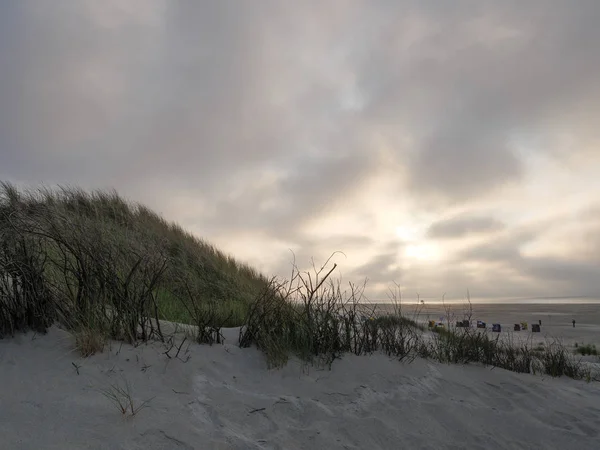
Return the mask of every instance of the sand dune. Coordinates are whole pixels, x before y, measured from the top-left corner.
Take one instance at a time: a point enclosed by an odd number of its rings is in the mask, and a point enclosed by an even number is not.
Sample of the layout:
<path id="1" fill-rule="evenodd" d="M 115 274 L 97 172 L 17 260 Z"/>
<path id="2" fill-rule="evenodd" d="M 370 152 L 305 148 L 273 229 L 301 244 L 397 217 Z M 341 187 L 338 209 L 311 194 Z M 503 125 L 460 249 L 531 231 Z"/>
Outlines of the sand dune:
<path id="1" fill-rule="evenodd" d="M 379 355 L 368 357 L 345 356 L 334 363 L 331 371 L 305 367 L 294 361 L 281 370 L 267 370 L 263 357 L 257 350 L 237 348 L 237 330 L 227 330 L 225 345 L 204 346 L 184 344 L 178 359 L 166 357 L 164 345 L 152 342 L 135 348 L 115 343 L 103 353 L 84 360 L 73 352 L 71 336 L 55 327 L 44 337 L 31 333 L 0 342 L 0 430 L 3 448 L 10 449 L 389 449 L 404 448 L 433 449 L 506 449 L 525 448 L 588 449 L 600 447 L 600 391 L 598 384 L 562 379 L 551 379 L 474 366 L 445 365 L 419 360 L 407 365 Z M 151 399 L 134 417 L 124 417 L 100 391 L 116 385 L 124 386 L 127 380 L 136 404 Z"/>

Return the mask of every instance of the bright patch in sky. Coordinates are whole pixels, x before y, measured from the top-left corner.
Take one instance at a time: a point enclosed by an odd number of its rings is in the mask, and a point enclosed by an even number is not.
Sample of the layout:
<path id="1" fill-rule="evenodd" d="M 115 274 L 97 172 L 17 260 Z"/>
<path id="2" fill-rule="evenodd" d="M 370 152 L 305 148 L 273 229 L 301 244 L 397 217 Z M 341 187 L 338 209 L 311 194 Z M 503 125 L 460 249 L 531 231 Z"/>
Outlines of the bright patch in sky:
<path id="1" fill-rule="evenodd" d="M 416 243 L 414 244 L 410 244 L 405 248 L 404 253 L 405 257 L 421 261 L 427 261 L 431 262 L 439 260 L 441 252 L 439 248 L 435 244 L 427 243 Z"/>
<path id="2" fill-rule="evenodd" d="M 417 228 L 412 226 L 397 226 L 396 229 L 396 234 L 401 241 L 406 242 L 413 242 L 420 238 L 421 234 Z"/>

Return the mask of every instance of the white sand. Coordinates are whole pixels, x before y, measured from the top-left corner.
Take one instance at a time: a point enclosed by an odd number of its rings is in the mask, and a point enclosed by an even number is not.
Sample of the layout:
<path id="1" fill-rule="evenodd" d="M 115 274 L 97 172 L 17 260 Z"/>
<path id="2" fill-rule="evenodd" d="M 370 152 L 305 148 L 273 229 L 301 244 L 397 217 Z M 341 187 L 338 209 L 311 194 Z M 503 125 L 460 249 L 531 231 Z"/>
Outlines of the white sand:
<path id="1" fill-rule="evenodd" d="M 211 347 L 192 344 L 187 354 L 181 353 L 189 362 L 166 358 L 162 345 L 153 343 L 136 348 L 115 344 L 102 354 L 83 360 L 74 353 L 70 335 L 54 327 L 45 337 L 30 333 L 0 342 L 0 449 L 408 449 L 585 449 L 600 448 L 600 384 L 563 379 L 551 379 L 474 366 L 443 365 L 419 360 L 407 365 L 379 355 L 368 357 L 347 356 L 333 364 L 333 371 L 311 369 L 307 372 L 296 362 L 280 370 L 267 371 L 263 357 L 257 350 L 237 348 L 237 330 L 227 330 L 228 343 Z M 137 402 L 154 397 L 135 417 L 124 418 L 98 390 L 127 379 Z M 78 375 L 72 363 L 81 366 Z"/>

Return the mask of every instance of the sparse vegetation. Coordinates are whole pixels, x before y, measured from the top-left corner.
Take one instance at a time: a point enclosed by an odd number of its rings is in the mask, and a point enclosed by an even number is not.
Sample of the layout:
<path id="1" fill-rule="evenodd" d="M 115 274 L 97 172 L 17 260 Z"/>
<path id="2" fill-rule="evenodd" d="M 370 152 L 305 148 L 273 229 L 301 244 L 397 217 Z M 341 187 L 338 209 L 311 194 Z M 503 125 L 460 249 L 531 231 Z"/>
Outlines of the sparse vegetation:
<path id="1" fill-rule="evenodd" d="M 196 342 L 210 344 L 222 342 L 222 327 L 240 326 L 239 342 L 242 347 L 254 345 L 263 351 L 270 367 L 281 367 L 294 355 L 306 363 L 330 367 L 334 360 L 346 353 L 361 355 L 382 352 L 396 359 L 410 361 L 417 357 L 458 364 L 477 363 L 523 373 L 537 373 L 591 380 L 598 377 L 558 340 L 543 346 L 503 339 L 471 326 L 472 308 L 468 295 L 460 327 L 453 327 L 456 316 L 446 304 L 446 326 L 427 329 L 418 319 L 424 303 L 420 301 L 410 316 L 403 306 L 398 286 L 390 292 L 391 310 L 382 310 L 367 302 L 364 296 L 365 285 L 350 284 L 346 287 L 332 277 L 336 267 L 329 258 L 322 267 L 313 266 L 311 271 L 303 272 L 293 262 L 290 280 L 268 279 L 165 220 L 145 207 L 128 203 L 113 192 L 86 193 L 73 188 L 20 192 L 4 183 L 0 192 L 0 337 L 28 330 L 43 332 L 56 321 L 73 334 L 76 347 L 84 357 L 102 351 L 108 340 L 115 339 L 134 344 L 156 338 L 170 345 L 165 356 L 186 360 L 180 352 L 185 340 L 176 345 L 172 338 L 163 336 L 160 320 L 168 320 L 194 325 Z M 129 399 L 127 386 L 104 392 L 123 411 L 138 412 Z M 576 353 L 598 355 L 595 346 L 577 346 Z"/>
<path id="2" fill-rule="evenodd" d="M 327 270 L 329 260 L 322 268 L 313 267 L 313 272 L 300 272 L 294 263 L 291 280 L 284 283 L 273 279 L 252 303 L 247 324 L 240 332 L 240 346 L 245 347 L 254 344 L 264 352 L 271 367 L 283 366 L 292 354 L 307 362 L 329 365 L 344 353 L 360 355 L 381 352 L 398 359 L 410 361 L 417 357 L 427 358 L 445 363 L 461 364 L 476 363 L 522 373 L 539 373 L 555 377 L 566 376 L 577 379 L 592 380 L 599 379 L 599 374 L 593 373 L 591 368 L 572 357 L 561 342 L 555 341 L 543 346 L 534 346 L 531 340 L 515 342 L 509 337 L 491 336 L 487 331 L 471 327 L 452 328 L 450 319 L 447 327 L 434 327 L 428 333 L 418 321 L 419 307 L 414 311 L 417 317 L 409 318 L 402 314 L 402 306 L 397 294 L 392 295 L 392 311 L 382 312 L 373 305 L 362 302 L 364 288 L 349 284 L 348 289 L 342 290 L 340 281 L 330 280 L 336 264 Z M 469 299 L 462 313 L 470 323 L 472 311 Z M 447 305 L 446 317 L 455 318 Z"/>
<path id="3" fill-rule="evenodd" d="M 111 384 L 108 388 L 102 389 L 99 392 L 107 398 L 119 411 L 123 416 L 134 416 L 142 409 L 148 407 L 152 398 L 138 403 L 137 404 L 133 397 L 131 387 L 128 381 L 124 379 L 124 387 L 117 383 Z"/>
<path id="4" fill-rule="evenodd" d="M 419 342 L 418 336 L 419 324 L 399 314 L 379 315 L 374 305 L 363 302 L 364 287 L 350 283 L 347 290 L 343 290 L 339 281 L 333 281 L 330 276 L 337 266 L 327 267 L 329 261 L 318 270 L 313 264 L 313 271 L 302 273 L 294 263 L 291 279 L 286 282 L 271 281 L 251 305 L 247 323 L 240 331 L 240 346 L 245 347 L 253 344 L 264 351 L 270 366 L 277 367 L 284 364 L 292 354 L 307 362 L 330 366 L 335 359 L 348 352 L 358 355 L 380 351 L 400 359 L 413 358 L 417 355 L 414 348 Z"/>
<path id="5" fill-rule="evenodd" d="M 599 353 L 597 348 L 596 348 L 595 344 L 591 344 L 583 345 L 583 343 L 580 347 L 576 342 L 575 346 L 576 348 L 575 353 L 584 356 L 592 355 L 597 357 L 600 353 Z"/>

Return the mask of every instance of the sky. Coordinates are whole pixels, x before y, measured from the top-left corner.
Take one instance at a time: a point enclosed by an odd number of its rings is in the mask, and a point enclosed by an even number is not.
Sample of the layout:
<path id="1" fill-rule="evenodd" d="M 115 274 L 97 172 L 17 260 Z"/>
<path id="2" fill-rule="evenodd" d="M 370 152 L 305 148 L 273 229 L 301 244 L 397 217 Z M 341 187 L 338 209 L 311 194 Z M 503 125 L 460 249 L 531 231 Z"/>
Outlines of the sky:
<path id="1" fill-rule="evenodd" d="M 302 269 L 321 264 L 333 253 L 343 283 L 368 281 L 366 294 L 373 300 L 383 300 L 397 284 L 405 298 L 463 298 L 468 291 L 472 298 L 571 296 L 600 297 L 600 24 L 600 3 L 596 0 L 466 1 L 352 0 L 256 1 L 92 0 L 22 0 L 0 4 L 0 179 L 25 187 L 74 185 L 89 189 L 115 189 L 126 198 L 143 203 L 268 275 L 288 276 L 293 255 Z"/>

